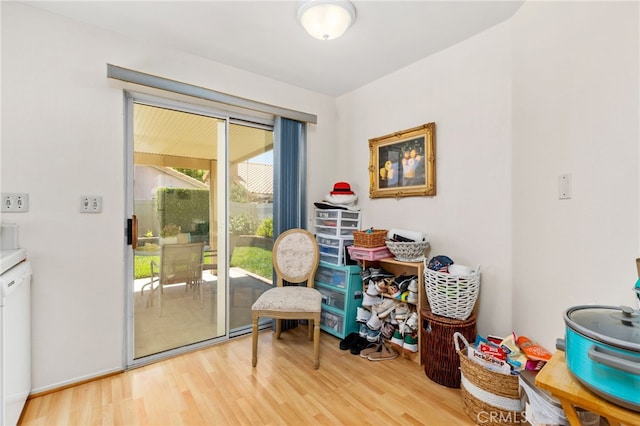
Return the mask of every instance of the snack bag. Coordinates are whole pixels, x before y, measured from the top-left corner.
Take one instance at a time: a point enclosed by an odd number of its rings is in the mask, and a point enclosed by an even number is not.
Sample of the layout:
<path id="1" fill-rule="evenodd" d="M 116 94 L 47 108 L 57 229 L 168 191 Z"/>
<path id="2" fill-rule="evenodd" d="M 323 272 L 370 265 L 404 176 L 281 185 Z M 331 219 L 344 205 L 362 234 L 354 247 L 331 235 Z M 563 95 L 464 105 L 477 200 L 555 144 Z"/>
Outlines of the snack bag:
<path id="1" fill-rule="evenodd" d="M 511 334 L 503 339 L 500 346 L 507 354 L 508 360 L 515 368 L 521 369 L 527 363 L 527 358 L 525 354 L 521 351 L 516 342 L 517 338 L 516 339 L 515 333 L 511 333 Z"/>
<path id="2" fill-rule="evenodd" d="M 536 361 L 549 361 L 553 355 L 541 346 L 535 343 L 528 338 L 524 336 L 519 336 L 517 339 L 517 344 L 527 357 L 528 359 Z"/>

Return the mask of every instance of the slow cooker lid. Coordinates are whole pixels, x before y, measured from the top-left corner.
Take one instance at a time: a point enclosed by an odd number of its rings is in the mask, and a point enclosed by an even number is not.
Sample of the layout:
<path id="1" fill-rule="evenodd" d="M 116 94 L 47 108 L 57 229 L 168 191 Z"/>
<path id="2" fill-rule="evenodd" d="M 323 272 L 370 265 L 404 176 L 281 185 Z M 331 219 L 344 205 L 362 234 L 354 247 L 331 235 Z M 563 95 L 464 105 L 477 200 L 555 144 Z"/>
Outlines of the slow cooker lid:
<path id="1" fill-rule="evenodd" d="M 571 321 L 581 328 L 578 330 L 603 343 L 613 344 L 617 346 L 622 345 L 632 350 L 640 351 L 640 312 L 627 308 L 626 316 L 622 308 L 610 306 L 578 306 L 568 310 L 566 315 L 569 320 L 567 325 L 572 326 Z"/>

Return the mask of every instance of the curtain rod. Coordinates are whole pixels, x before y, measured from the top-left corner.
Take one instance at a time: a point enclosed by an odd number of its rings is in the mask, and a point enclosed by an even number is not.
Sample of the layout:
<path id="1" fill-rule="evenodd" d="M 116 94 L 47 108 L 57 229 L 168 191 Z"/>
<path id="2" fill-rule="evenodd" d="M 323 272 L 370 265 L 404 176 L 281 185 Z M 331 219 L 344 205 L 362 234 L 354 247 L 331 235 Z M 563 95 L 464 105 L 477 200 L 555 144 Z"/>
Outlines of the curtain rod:
<path id="1" fill-rule="evenodd" d="M 292 110 L 255 101 L 250 100 L 205 88 L 129 69 L 124 68 L 107 63 L 107 77 L 127 82 L 168 91 L 180 94 L 239 107 L 270 114 L 306 123 L 317 124 L 317 116 L 312 114 Z"/>

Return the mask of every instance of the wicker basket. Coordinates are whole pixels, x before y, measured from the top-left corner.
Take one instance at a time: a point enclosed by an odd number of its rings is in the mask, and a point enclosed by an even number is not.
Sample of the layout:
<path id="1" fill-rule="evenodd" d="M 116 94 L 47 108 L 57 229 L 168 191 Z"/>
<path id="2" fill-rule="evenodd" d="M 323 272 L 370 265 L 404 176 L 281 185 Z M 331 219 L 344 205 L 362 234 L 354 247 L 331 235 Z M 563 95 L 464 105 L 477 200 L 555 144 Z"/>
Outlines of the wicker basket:
<path id="1" fill-rule="evenodd" d="M 461 380 L 461 392 L 464 411 L 473 421 L 480 425 L 494 425 L 498 426 L 511 425 L 521 425 L 526 422 L 523 399 L 520 394 L 519 375 L 510 375 L 492 371 L 470 360 L 467 355 L 468 342 L 461 333 L 455 332 L 454 337 L 454 344 L 460 360 Z M 465 344 L 462 348 L 460 341 Z"/>
<path id="2" fill-rule="evenodd" d="M 429 242 L 399 242 L 386 240 L 385 243 L 390 252 L 399 260 L 406 261 L 414 261 L 422 262 L 424 259 L 425 250 L 430 246 Z"/>
<path id="3" fill-rule="evenodd" d="M 427 296 L 432 310 L 434 314 L 456 319 L 463 320 L 467 319 L 471 314 L 476 303 L 479 291 L 480 275 L 480 267 L 478 266 L 470 276 L 458 276 L 432 270 L 427 267 L 427 262 L 425 258 L 424 281 Z"/>
<path id="4" fill-rule="evenodd" d="M 354 245 L 357 247 L 373 248 L 377 247 L 381 247 L 385 246 L 385 241 L 387 234 L 388 230 L 376 229 L 372 229 L 371 232 L 363 231 L 353 231 Z"/>

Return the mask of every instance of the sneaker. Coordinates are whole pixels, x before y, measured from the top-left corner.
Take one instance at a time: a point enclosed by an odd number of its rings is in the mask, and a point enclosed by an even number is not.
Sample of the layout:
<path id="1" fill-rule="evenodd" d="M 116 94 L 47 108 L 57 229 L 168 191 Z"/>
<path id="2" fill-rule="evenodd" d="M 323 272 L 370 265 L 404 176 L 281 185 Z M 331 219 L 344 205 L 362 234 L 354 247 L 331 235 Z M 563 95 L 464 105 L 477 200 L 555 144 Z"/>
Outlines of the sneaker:
<path id="1" fill-rule="evenodd" d="M 409 292 L 409 295 L 406 301 L 410 303 L 417 304 L 418 302 L 418 293 L 416 292 Z"/>
<path id="2" fill-rule="evenodd" d="M 414 331 L 418 329 L 418 316 L 416 312 L 414 310 L 409 316 L 405 322 L 405 326 L 409 327 L 410 329 Z"/>
<path id="3" fill-rule="evenodd" d="M 396 329 L 394 325 L 389 322 L 385 322 L 381 328 L 381 332 L 382 336 L 386 339 L 391 339 Z"/>
<path id="4" fill-rule="evenodd" d="M 418 339 L 417 334 L 405 334 L 403 343 L 402 347 L 406 350 L 412 352 L 417 352 L 418 350 Z"/>
<path id="5" fill-rule="evenodd" d="M 398 286 L 400 292 L 404 292 L 407 291 L 412 277 L 408 276 L 401 275 L 396 277 L 395 277 L 394 281 Z"/>
<path id="6" fill-rule="evenodd" d="M 368 269 L 364 269 L 360 271 L 360 274 L 362 278 L 362 281 L 365 282 L 371 277 L 371 272 L 369 267 Z"/>
<path id="7" fill-rule="evenodd" d="M 400 347 L 402 347 L 404 343 L 404 338 L 401 333 L 399 329 L 396 329 L 393 334 L 391 339 L 391 343 L 396 345 Z"/>
<path id="8" fill-rule="evenodd" d="M 380 292 L 379 291 L 376 287 L 374 282 L 371 280 L 369 280 L 369 283 L 367 287 L 366 294 L 373 297 L 378 296 L 379 296 Z"/>
<path id="9" fill-rule="evenodd" d="M 364 338 L 367 336 L 369 328 L 365 325 L 367 324 L 360 324 L 359 332 L 359 336 Z"/>
<path id="10" fill-rule="evenodd" d="M 380 338 L 381 333 L 380 330 L 369 330 L 369 331 L 366 338 L 368 342 L 378 342 Z"/>
<path id="11" fill-rule="evenodd" d="M 370 311 L 366 309 L 361 307 L 357 307 L 357 316 L 356 321 L 360 323 L 366 323 L 369 319 L 371 317 L 371 313 Z"/>
<path id="12" fill-rule="evenodd" d="M 370 307 L 379 303 L 383 300 L 383 298 L 379 296 L 374 297 L 369 295 L 365 292 L 363 296 L 362 306 L 369 307 Z"/>
<path id="13" fill-rule="evenodd" d="M 372 314 L 370 318 L 367 322 L 366 325 L 369 329 L 374 330 L 379 330 L 382 326 L 382 322 L 378 316 L 374 314 Z"/>
<path id="14" fill-rule="evenodd" d="M 409 312 L 409 307 L 407 303 L 398 303 L 395 308 L 394 313 L 395 311 L 394 318 L 398 320 L 405 320 Z"/>
<path id="15" fill-rule="evenodd" d="M 390 314 L 390 312 L 394 310 L 397 304 L 396 300 L 390 299 L 385 299 L 380 303 L 375 305 L 371 307 L 372 314 L 376 314 L 380 318 L 384 318 Z"/>
<path id="16" fill-rule="evenodd" d="M 380 280 L 378 279 L 393 277 L 394 275 L 389 273 L 385 271 L 381 268 L 370 268 L 371 275 L 371 279 L 376 280 Z"/>
<path id="17" fill-rule="evenodd" d="M 384 279 L 380 279 L 380 280 L 375 281 L 375 287 L 378 291 L 380 293 L 386 293 L 387 289 L 387 284 L 385 280 Z"/>
<path id="18" fill-rule="evenodd" d="M 408 290 L 412 292 L 418 292 L 418 282 L 417 277 L 414 276 L 411 280 L 409 286 L 408 285 Z"/>
<path id="19" fill-rule="evenodd" d="M 389 318 L 389 322 L 394 325 L 398 325 L 398 321 L 396 318 L 396 312 L 395 310 L 391 312 L 388 318 Z"/>
<path id="20" fill-rule="evenodd" d="M 403 301 L 407 301 L 411 292 L 407 291 L 406 291 L 404 292 L 403 292 L 397 296 L 396 297 L 397 300 Z"/>
<path id="21" fill-rule="evenodd" d="M 395 282 L 387 285 L 387 294 L 394 298 L 401 294 L 400 289 L 399 291 L 399 287 Z"/>

